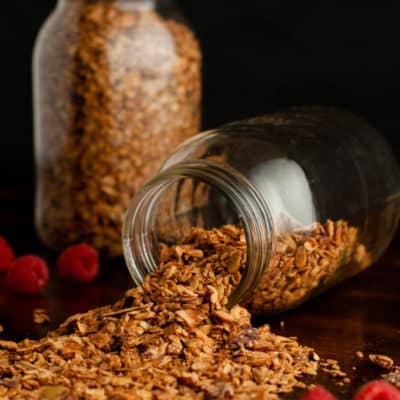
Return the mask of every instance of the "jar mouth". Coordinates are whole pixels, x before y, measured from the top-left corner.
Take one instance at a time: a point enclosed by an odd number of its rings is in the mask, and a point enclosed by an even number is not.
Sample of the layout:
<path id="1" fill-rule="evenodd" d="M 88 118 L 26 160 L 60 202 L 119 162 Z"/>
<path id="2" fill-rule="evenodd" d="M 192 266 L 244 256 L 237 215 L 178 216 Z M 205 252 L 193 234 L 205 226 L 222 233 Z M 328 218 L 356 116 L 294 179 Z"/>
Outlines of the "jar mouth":
<path id="1" fill-rule="evenodd" d="M 144 281 L 145 276 L 158 269 L 158 264 L 155 256 L 159 251 L 154 235 L 154 230 L 157 204 L 165 191 L 179 179 L 194 179 L 205 183 L 218 190 L 231 202 L 244 229 L 246 237 L 247 249 L 246 265 L 243 271 L 241 280 L 229 298 L 228 307 L 237 304 L 243 304 L 250 300 L 252 293 L 257 286 L 268 264 L 274 249 L 274 229 L 271 215 L 267 205 L 257 189 L 241 174 L 227 165 L 208 160 L 197 160 L 175 164 L 168 168 L 147 183 L 137 194 L 132 201 L 126 213 L 123 230 L 123 252 L 128 269 L 136 285 L 140 286 Z"/>

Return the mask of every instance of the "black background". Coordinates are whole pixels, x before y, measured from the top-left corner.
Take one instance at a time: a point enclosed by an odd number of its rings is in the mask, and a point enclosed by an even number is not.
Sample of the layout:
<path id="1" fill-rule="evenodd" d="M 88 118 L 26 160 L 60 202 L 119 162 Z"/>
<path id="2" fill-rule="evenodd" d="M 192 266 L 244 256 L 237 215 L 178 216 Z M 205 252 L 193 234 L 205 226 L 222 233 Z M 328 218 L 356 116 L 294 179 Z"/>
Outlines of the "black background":
<path id="1" fill-rule="evenodd" d="M 300 104 L 323 104 L 339 106 L 365 116 L 384 133 L 393 146 L 396 155 L 400 158 L 400 145 L 396 144 L 400 120 L 398 93 L 400 85 L 400 3 L 393 1 L 307 1 L 269 0 L 249 1 L 181 0 L 179 4 L 201 40 L 204 57 L 204 128 L 215 127 L 221 123 L 271 111 L 284 106 Z M 0 182 L 32 182 L 34 174 L 33 163 L 31 95 L 31 57 L 35 36 L 40 26 L 55 5 L 55 0 L 2 2 L 0 31 L 1 67 L 0 75 L 2 94 L 0 148 Z"/>

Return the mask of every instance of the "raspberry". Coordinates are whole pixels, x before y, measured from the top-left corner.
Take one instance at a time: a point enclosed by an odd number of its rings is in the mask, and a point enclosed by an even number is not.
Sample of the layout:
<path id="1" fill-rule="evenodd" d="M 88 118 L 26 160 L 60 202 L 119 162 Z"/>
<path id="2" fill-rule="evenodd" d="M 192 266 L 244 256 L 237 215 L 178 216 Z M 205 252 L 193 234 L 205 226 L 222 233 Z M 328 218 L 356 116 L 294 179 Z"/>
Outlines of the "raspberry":
<path id="1" fill-rule="evenodd" d="M 46 284 L 48 280 L 49 274 L 47 266 L 44 260 L 38 256 L 28 255 L 16 259 L 9 270 L 6 281 L 9 288 L 17 293 L 30 294 L 38 293 Z"/>
<path id="2" fill-rule="evenodd" d="M 13 249 L 12 248 L 6 240 L 1 236 L 0 237 L 0 272 L 3 271 L 7 271 L 11 266 L 15 258 Z"/>
<path id="3" fill-rule="evenodd" d="M 84 283 L 88 283 L 94 280 L 98 276 L 99 270 L 99 257 L 97 251 L 92 247 L 86 244 L 82 244 L 70 247 L 63 252 L 60 256 L 57 263 L 57 272 L 62 279 Z"/>
<path id="4" fill-rule="evenodd" d="M 353 399 L 354 400 L 400 400 L 400 391 L 391 385 L 381 380 L 376 380 L 370 382 L 363 386 L 361 388 L 357 393 Z"/>
<path id="5" fill-rule="evenodd" d="M 336 397 L 330 392 L 322 386 L 314 386 L 300 399 L 303 400 L 336 400 Z"/>

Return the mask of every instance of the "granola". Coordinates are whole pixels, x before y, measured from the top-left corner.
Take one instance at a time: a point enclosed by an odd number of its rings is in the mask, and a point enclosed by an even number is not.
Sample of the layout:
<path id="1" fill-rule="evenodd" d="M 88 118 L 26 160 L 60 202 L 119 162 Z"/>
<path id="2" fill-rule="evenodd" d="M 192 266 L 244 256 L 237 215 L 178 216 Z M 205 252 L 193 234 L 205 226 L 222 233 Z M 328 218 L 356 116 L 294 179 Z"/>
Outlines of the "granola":
<path id="1" fill-rule="evenodd" d="M 371 258 L 363 244 L 359 243 L 357 228 L 349 226 L 348 222 L 341 220 L 335 221 L 327 220 L 325 224 L 317 223 L 311 229 L 298 230 L 288 233 L 284 233 L 278 236 L 275 252 L 248 306 L 253 314 L 268 314 L 281 312 L 297 306 L 324 289 L 352 275 L 370 265 Z"/>
<path id="2" fill-rule="evenodd" d="M 43 241 L 52 248 L 61 249 L 78 242 L 88 242 L 110 257 L 122 255 L 120 240 L 123 217 L 129 202 L 136 192 L 159 168 L 162 162 L 180 142 L 198 131 L 200 119 L 201 73 L 201 55 L 197 41 L 192 32 L 183 24 L 168 17 L 163 18 L 154 10 L 139 2 L 126 3 L 113 0 L 81 0 L 67 2 L 52 15 L 39 38 L 35 60 L 35 99 L 36 153 L 38 184 L 36 212 L 38 230 Z"/>
<path id="3" fill-rule="evenodd" d="M 384 374 L 381 375 L 384 380 L 389 383 L 395 386 L 399 389 L 400 389 L 400 366 L 396 365 L 392 367 L 388 373 Z"/>
<path id="4" fill-rule="evenodd" d="M 268 324 L 257 328 L 252 325 L 250 312 L 238 305 L 230 309 L 226 308 L 228 298 L 240 280 L 246 257 L 246 241 L 242 228 L 227 225 L 220 229 L 206 230 L 195 227 L 180 245 L 169 247 L 162 245 L 159 270 L 146 277 L 143 286 L 129 290 L 123 298 L 113 305 L 103 307 L 70 317 L 47 337 L 38 341 L 25 340 L 20 343 L 0 343 L 0 397 L 11 399 L 144 399 L 277 399 L 279 395 L 304 386 L 303 377 L 317 375 L 319 358 L 312 348 L 300 345 L 295 338 L 288 338 L 272 333 Z M 235 260 L 239 259 L 240 268 L 231 268 L 233 253 Z"/>
<path id="5" fill-rule="evenodd" d="M 379 367 L 384 369 L 389 370 L 393 367 L 394 363 L 393 359 L 388 356 L 380 354 L 369 354 L 369 360 L 374 364 Z"/>
<path id="6" fill-rule="evenodd" d="M 363 352 L 359 351 L 356 351 L 355 356 L 359 359 L 363 359 L 364 357 L 364 356 Z"/>
<path id="7" fill-rule="evenodd" d="M 333 359 L 324 359 L 320 361 L 320 370 L 328 375 L 335 380 L 335 384 L 339 386 L 343 386 L 346 384 L 350 383 L 351 381 L 346 372 L 342 371 L 338 361 Z"/>
<path id="8" fill-rule="evenodd" d="M 50 322 L 50 318 L 47 312 L 47 310 L 40 308 L 33 310 L 33 319 L 34 323 L 39 325 L 44 324 Z"/>

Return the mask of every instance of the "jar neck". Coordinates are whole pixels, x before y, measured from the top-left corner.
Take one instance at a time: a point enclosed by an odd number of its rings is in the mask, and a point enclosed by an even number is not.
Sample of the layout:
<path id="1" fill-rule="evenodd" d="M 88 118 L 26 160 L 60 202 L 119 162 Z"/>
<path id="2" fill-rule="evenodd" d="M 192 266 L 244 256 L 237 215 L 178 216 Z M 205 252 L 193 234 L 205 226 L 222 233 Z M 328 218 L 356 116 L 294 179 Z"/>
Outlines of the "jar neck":
<path id="1" fill-rule="evenodd" d="M 232 168 L 213 161 L 195 160 L 174 165 L 165 170 L 146 184 L 133 200 L 126 214 L 123 232 L 123 246 L 125 259 L 131 275 L 137 285 L 141 285 L 146 275 L 157 270 L 158 266 L 156 253 L 160 250 L 154 246 L 153 238 L 158 204 L 163 193 L 180 179 L 194 179 L 205 183 L 221 192 L 232 204 L 245 231 L 247 243 L 247 255 L 246 264 L 239 284 L 231 295 L 228 306 L 244 303 L 250 299 L 261 278 L 273 252 L 275 243 L 272 219 L 267 205 L 255 187 L 242 175 Z"/>

